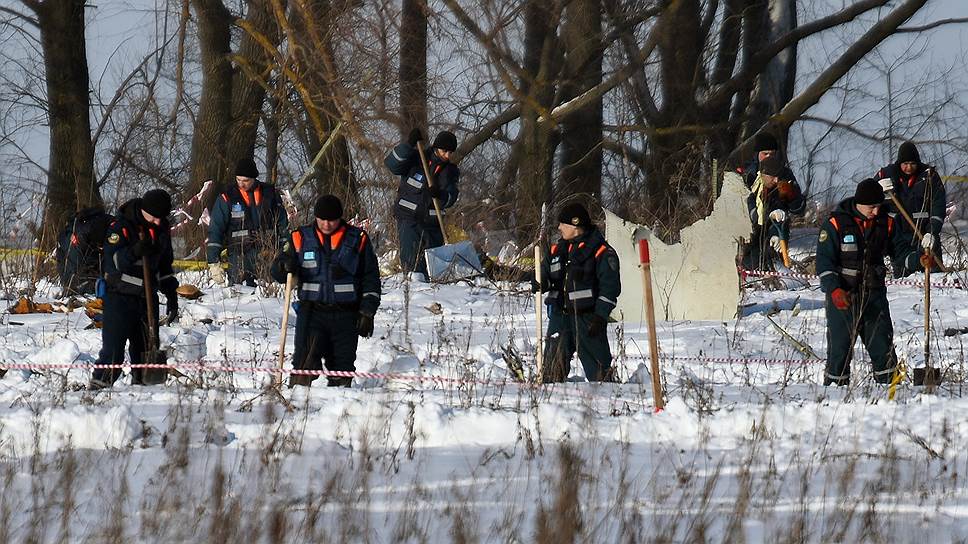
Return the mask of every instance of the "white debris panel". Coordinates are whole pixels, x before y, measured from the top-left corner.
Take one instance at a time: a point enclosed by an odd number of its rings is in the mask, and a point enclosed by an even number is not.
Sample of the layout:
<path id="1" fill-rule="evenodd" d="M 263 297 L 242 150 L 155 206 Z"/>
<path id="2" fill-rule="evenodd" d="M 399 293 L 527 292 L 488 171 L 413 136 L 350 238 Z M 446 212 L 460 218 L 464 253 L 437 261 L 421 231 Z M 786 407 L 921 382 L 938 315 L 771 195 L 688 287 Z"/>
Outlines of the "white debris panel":
<path id="1" fill-rule="evenodd" d="M 728 171 L 724 177 L 721 194 L 709 216 L 681 230 L 680 243 L 666 245 L 647 227 L 629 222 L 606 210 L 606 238 L 619 254 L 622 291 L 612 317 L 632 324 L 645 322 L 642 278 L 638 252 L 638 240 L 649 239 L 653 290 L 657 320 L 726 320 L 735 317 L 740 298 L 739 280 L 736 262 L 739 238 L 750 238 L 751 225 L 746 206 L 748 191 L 740 175 Z"/>

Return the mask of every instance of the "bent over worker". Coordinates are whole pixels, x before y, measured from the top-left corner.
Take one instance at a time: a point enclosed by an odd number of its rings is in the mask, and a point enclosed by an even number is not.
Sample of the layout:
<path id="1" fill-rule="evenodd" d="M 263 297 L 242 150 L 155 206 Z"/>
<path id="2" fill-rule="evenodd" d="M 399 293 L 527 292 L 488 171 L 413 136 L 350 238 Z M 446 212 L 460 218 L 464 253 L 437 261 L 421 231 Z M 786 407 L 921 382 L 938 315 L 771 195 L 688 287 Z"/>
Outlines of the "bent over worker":
<path id="1" fill-rule="evenodd" d="M 850 364 L 854 343 L 859 336 L 871 356 L 874 380 L 879 383 L 889 383 L 896 370 L 897 360 L 893 342 L 893 328 L 885 283 L 885 256 L 890 256 L 892 260 L 912 258 L 911 251 L 897 229 L 897 221 L 884 211 L 884 192 L 878 181 L 868 178 L 858 184 L 854 196 L 841 202 L 822 225 L 819 233 L 816 256 L 816 267 L 822 290 L 826 295 L 825 308 L 827 323 L 827 364 L 823 385 L 848 385 L 850 380 Z M 924 255 L 920 260 L 922 265 L 930 264 Z M 917 250 L 912 257 L 918 262 Z"/>
<path id="2" fill-rule="evenodd" d="M 245 158 L 238 161 L 235 172 L 235 182 L 217 197 L 212 209 L 207 246 L 207 260 L 211 277 L 217 284 L 235 284 L 242 283 L 254 287 L 257 274 L 257 258 L 261 249 L 270 248 L 270 256 L 277 251 L 284 241 L 288 225 L 288 218 L 280 197 L 274 185 L 261 182 L 257 179 L 259 172 L 253 160 Z M 227 250 L 229 265 L 227 278 L 220 262 L 220 255 L 223 249 Z"/>
<path id="3" fill-rule="evenodd" d="M 177 293 L 178 281 L 173 272 L 173 254 L 170 238 L 170 227 L 167 218 L 171 210 L 171 198 L 165 190 L 153 189 L 145 193 L 142 197 L 128 201 L 120 207 L 115 221 L 108 227 L 102 262 L 102 268 L 106 286 L 103 301 L 102 347 L 95 365 L 90 388 L 97 389 L 111 386 L 121 375 L 121 369 L 97 368 L 102 365 L 116 365 L 124 362 L 125 343 L 129 344 L 130 364 L 142 364 L 149 336 L 147 306 L 143 261 L 147 261 L 153 300 L 154 322 L 158 320 L 158 290 L 166 296 L 168 323 L 177 319 L 178 309 Z M 132 384 L 143 384 L 143 369 L 132 369 Z"/>
<path id="4" fill-rule="evenodd" d="M 417 147 L 422 138 L 421 130 L 413 128 L 407 140 L 394 147 L 385 159 L 384 164 L 395 175 L 400 176 L 394 215 L 397 220 L 401 267 L 405 273 L 414 271 L 426 276 L 427 272 L 423 250 L 442 246 L 444 240 L 433 199 L 437 200 L 441 211 L 454 205 L 459 197 L 458 183 L 461 170 L 449 160 L 457 147 L 456 135 L 448 131 L 440 132 L 427 152 L 428 169 L 433 177 L 433 188 L 428 184 Z"/>
<path id="5" fill-rule="evenodd" d="M 327 370 L 354 372 L 358 337 L 370 338 L 374 329 L 374 316 L 381 300 L 381 286 L 377 259 L 366 231 L 342 221 L 343 205 L 335 195 L 325 195 L 317 199 L 314 208 L 315 221 L 292 232 L 288 243 L 272 264 L 271 273 L 276 282 L 285 283 L 288 273 L 294 274 L 298 282 L 298 306 L 292 368 L 304 370 L 321 370 L 323 359 Z M 290 385 L 309 386 L 317 376 L 293 374 L 290 378 Z M 328 386 L 351 386 L 350 377 L 328 377 Z"/>
<path id="6" fill-rule="evenodd" d="M 549 324 L 545 342 L 544 364 L 542 382 L 563 382 L 570 372 L 571 360 L 576 351 L 588 381 L 605 381 L 609 379 L 612 359 L 608 342 L 606 326 L 609 314 L 615 306 L 621 290 L 618 256 L 592 222 L 588 212 L 582 204 L 575 203 L 564 206 L 558 216 L 560 241 L 551 246 L 542 262 L 542 285 L 536 287 L 547 293 L 545 301 L 549 308 Z"/>

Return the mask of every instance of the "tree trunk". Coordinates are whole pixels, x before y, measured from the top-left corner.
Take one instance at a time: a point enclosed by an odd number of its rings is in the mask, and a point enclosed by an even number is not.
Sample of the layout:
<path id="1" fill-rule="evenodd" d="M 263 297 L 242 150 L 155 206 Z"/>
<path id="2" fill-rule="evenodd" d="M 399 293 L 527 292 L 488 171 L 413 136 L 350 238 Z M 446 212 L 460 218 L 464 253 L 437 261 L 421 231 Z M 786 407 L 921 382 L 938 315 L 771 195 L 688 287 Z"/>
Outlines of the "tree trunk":
<path id="1" fill-rule="evenodd" d="M 232 117 L 232 68 L 230 60 L 230 35 L 231 15 L 220 0 L 192 0 L 196 16 L 202 68 L 202 86 L 198 109 L 196 113 L 189 170 L 190 176 L 186 194 L 195 195 L 206 180 L 213 179 L 220 185 L 229 180 L 222 178 L 227 167 L 225 152 L 226 131 Z M 207 196 L 205 206 L 209 208 L 216 195 L 213 190 Z M 192 245 L 199 240 L 192 240 Z"/>
<path id="2" fill-rule="evenodd" d="M 427 37 L 428 28 L 426 0 L 402 0 L 401 14 L 400 41 L 399 87 L 400 97 L 401 136 L 405 138 L 413 126 L 428 130 L 427 101 Z M 424 137 L 431 137 L 428 133 Z"/>
<path id="3" fill-rule="evenodd" d="M 758 130 L 794 96 L 794 88 L 796 77 L 797 46 L 793 45 L 780 53 L 769 63 L 764 71 L 758 75 L 756 85 L 752 91 L 748 111 L 741 138 L 745 139 L 754 136 Z M 771 0 L 769 8 L 764 14 L 766 19 L 761 27 L 767 36 L 767 42 L 773 41 L 796 27 L 797 23 L 795 0 Z M 787 130 L 775 135 L 781 143 L 781 149 L 786 150 Z"/>
<path id="4" fill-rule="evenodd" d="M 40 237 L 42 247 L 51 247 L 55 241 L 53 235 L 74 211 L 89 206 L 103 203 L 93 176 L 93 145 L 91 140 L 88 66 L 86 56 L 84 13 L 84 0 L 63 0 L 27 4 L 35 11 L 40 29 L 46 76 L 50 133 L 50 158 L 46 193 L 47 203 L 43 225 L 44 231 Z"/>
<path id="5" fill-rule="evenodd" d="M 561 124 L 561 168 L 556 192 L 564 195 L 581 194 L 593 215 L 599 211 L 601 204 L 602 164 L 602 127 L 603 101 L 601 97 L 566 117 Z M 602 60 L 604 51 L 602 37 L 601 0 L 573 0 L 565 10 L 562 28 L 562 41 L 566 51 L 562 92 L 565 101 L 572 99 L 602 82 Z"/>

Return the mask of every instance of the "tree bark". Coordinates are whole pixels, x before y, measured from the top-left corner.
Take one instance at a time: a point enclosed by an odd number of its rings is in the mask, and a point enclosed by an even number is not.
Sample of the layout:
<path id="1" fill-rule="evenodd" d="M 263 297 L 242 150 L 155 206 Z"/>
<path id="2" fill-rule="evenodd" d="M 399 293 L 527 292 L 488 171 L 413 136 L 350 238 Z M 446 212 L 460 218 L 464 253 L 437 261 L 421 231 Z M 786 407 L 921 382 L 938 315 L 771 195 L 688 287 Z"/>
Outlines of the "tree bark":
<path id="1" fill-rule="evenodd" d="M 563 195 L 581 194 L 593 215 L 600 211 L 602 178 L 602 129 L 603 99 L 599 97 L 561 121 L 561 141 L 560 148 L 561 168 L 556 191 Z M 601 0 L 574 0 L 565 8 L 562 29 L 562 40 L 565 51 L 564 76 L 561 93 L 566 101 L 576 97 L 602 82 L 602 62 L 604 50 L 602 35 Z"/>
<path id="2" fill-rule="evenodd" d="M 64 0 L 25 3 L 35 12 L 40 30 L 45 65 L 50 131 L 50 159 L 46 192 L 47 200 L 44 221 L 44 231 L 40 236 L 42 247 L 49 248 L 55 243 L 53 234 L 63 225 L 71 214 L 81 208 L 103 203 L 93 175 L 93 146 L 91 138 L 88 66 L 86 56 L 84 13 L 85 0 Z"/>
<path id="3" fill-rule="evenodd" d="M 401 13 L 399 71 L 400 113 L 401 122 L 400 131 L 403 138 L 407 136 L 411 128 L 418 127 L 428 131 L 427 98 L 427 41 L 428 25 L 426 0 L 402 0 Z"/>

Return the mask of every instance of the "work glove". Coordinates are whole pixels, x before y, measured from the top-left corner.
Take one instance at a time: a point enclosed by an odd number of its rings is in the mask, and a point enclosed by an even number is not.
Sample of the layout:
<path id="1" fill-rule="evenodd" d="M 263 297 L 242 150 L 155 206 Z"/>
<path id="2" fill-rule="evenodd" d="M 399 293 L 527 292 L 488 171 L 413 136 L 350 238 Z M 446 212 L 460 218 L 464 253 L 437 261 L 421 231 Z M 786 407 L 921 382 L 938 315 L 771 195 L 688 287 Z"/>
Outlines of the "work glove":
<path id="1" fill-rule="evenodd" d="M 850 294 L 842 288 L 836 288 L 831 294 L 831 300 L 835 307 L 840 310 L 847 310 L 850 305 Z"/>
<path id="2" fill-rule="evenodd" d="M 299 259 L 297 255 L 293 253 L 284 253 L 281 259 L 281 263 L 283 270 L 287 273 L 297 274 L 300 268 L 300 264 Z"/>
<path id="3" fill-rule="evenodd" d="M 786 202 L 791 202 L 800 196 L 800 192 L 799 188 L 795 183 L 788 181 L 779 182 L 777 189 L 780 199 Z"/>
<path id="4" fill-rule="evenodd" d="M 214 283 L 221 285 L 225 285 L 227 282 L 225 272 L 219 263 L 210 263 L 208 266 L 210 276 Z"/>
<path id="5" fill-rule="evenodd" d="M 546 292 L 548 289 L 548 281 L 546 278 L 542 278 L 542 280 L 540 283 L 532 276 L 531 283 L 531 293 L 542 292 Z"/>
<path id="6" fill-rule="evenodd" d="M 357 323 L 357 332 L 360 337 L 365 338 L 370 338 L 374 331 L 374 316 L 364 312 L 360 312 Z"/>
<path id="7" fill-rule="evenodd" d="M 773 221 L 778 223 L 782 223 L 786 219 L 787 215 L 785 211 L 778 209 L 769 213 L 769 218 Z"/>
<path id="8" fill-rule="evenodd" d="M 931 250 L 934 245 L 935 239 L 934 235 L 930 233 L 923 234 L 921 241 L 921 248 L 924 250 Z"/>
<path id="9" fill-rule="evenodd" d="M 770 238 L 769 242 L 774 251 L 778 251 L 777 252 L 781 251 L 781 240 L 779 236 L 774 235 Z"/>
<path id="10" fill-rule="evenodd" d="M 135 242 L 131 247 L 131 251 L 136 257 L 141 258 L 157 254 L 160 248 L 150 238 L 146 237 Z"/>
<path id="11" fill-rule="evenodd" d="M 422 134 L 419 128 L 414 128 L 410 131 L 407 142 L 411 147 L 415 147 L 419 141 L 423 140 Z"/>
<path id="12" fill-rule="evenodd" d="M 921 266 L 926 270 L 935 268 L 937 266 L 938 262 L 931 253 L 926 253 L 921 255 L 919 259 Z"/>
<path id="13" fill-rule="evenodd" d="M 894 187 L 893 182 L 891 178 L 883 178 L 877 181 L 885 193 L 893 191 Z"/>
<path id="14" fill-rule="evenodd" d="M 588 333 L 589 337 L 596 337 L 602 334 L 606 328 L 606 319 L 597 314 L 591 314 L 589 318 L 588 327 Z"/>
<path id="15" fill-rule="evenodd" d="M 178 320 L 178 297 L 176 291 L 171 291 L 166 293 L 165 292 L 166 300 L 166 323 L 170 325 Z"/>
<path id="16" fill-rule="evenodd" d="M 428 190 L 432 198 L 439 200 L 444 200 L 446 196 L 446 192 L 438 185 L 436 184 L 432 186 L 428 186 Z"/>

